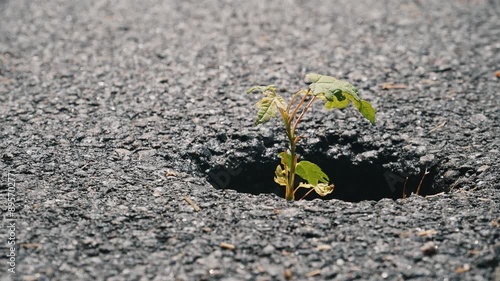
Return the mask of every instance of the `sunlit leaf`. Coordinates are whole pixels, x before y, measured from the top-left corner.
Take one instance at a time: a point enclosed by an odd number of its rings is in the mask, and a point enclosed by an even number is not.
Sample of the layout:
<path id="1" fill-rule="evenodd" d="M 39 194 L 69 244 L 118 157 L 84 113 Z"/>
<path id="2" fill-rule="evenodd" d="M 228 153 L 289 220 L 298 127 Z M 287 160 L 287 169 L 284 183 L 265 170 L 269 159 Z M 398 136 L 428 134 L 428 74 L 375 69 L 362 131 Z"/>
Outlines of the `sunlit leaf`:
<path id="1" fill-rule="evenodd" d="M 375 123 L 375 117 L 376 111 L 369 102 L 365 101 L 366 100 L 362 100 L 359 102 L 354 102 L 355 107 L 356 107 L 361 114 L 373 124 Z"/>
<path id="2" fill-rule="evenodd" d="M 350 100 L 361 114 L 373 124 L 375 123 L 375 110 L 370 103 L 359 98 L 358 91 L 356 88 L 347 81 L 339 80 L 333 77 L 314 73 L 310 73 L 305 76 L 313 82 L 309 86 L 309 88 L 315 96 L 325 101 L 325 106 L 328 110 L 334 108 L 341 109 L 347 107 Z"/>
<path id="3" fill-rule="evenodd" d="M 286 186 L 287 184 L 287 179 L 286 172 L 282 169 L 281 165 L 278 165 L 276 169 L 275 174 L 274 181 L 280 185 L 282 186 Z"/>
<path id="4" fill-rule="evenodd" d="M 278 108 L 286 109 L 286 104 L 285 100 L 281 96 L 276 93 L 276 88 L 272 85 L 267 86 L 258 86 L 250 88 L 246 93 L 252 93 L 250 92 L 258 91 L 264 94 L 264 97 L 260 101 L 255 104 L 258 109 L 257 117 L 255 125 L 262 124 L 267 122 L 278 113 Z"/>
<path id="5" fill-rule="evenodd" d="M 329 179 L 327 175 L 322 171 L 320 167 L 313 163 L 308 161 L 299 161 L 301 162 L 297 163 L 295 171 L 297 175 L 299 175 L 302 179 L 306 180 L 309 184 L 316 185 L 320 182 L 324 183 L 328 183 Z"/>
<path id="6" fill-rule="evenodd" d="M 341 109 L 347 107 L 349 103 L 349 99 L 345 98 L 345 96 L 341 96 L 344 98 L 340 100 L 336 97 L 337 96 L 332 95 L 332 100 L 325 103 L 325 107 L 328 109 L 337 108 L 337 109 Z"/>
<path id="7" fill-rule="evenodd" d="M 313 82 L 309 86 L 314 95 L 317 95 L 322 93 L 325 95 L 333 94 L 335 91 L 340 90 L 343 95 L 349 95 L 356 100 L 360 100 L 357 89 L 347 81 L 339 80 L 331 76 L 322 75 L 314 73 L 310 73 L 305 76 Z"/>
<path id="8" fill-rule="evenodd" d="M 329 194 L 334 190 L 334 186 L 333 184 L 329 185 L 326 183 L 319 183 L 315 185 L 306 183 L 300 183 L 298 187 L 307 188 L 313 188 L 317 194 L 321 196 L 325 196 Z"/>

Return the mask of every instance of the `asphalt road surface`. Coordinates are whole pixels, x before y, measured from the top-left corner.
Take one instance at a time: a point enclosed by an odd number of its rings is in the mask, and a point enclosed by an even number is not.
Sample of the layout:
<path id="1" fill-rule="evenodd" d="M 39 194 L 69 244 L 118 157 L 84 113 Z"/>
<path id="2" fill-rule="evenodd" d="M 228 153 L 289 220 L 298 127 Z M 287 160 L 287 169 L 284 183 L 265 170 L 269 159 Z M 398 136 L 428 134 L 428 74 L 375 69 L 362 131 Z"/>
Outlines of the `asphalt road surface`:
<path id="1" fill-rule="evenodd" d="M 0 280 L 431 280 L 500 280 L 500 139 L 500 3 L 496 1 L 214 1 L 42 1 L 0 0 L 0 154 L 2 227 L 0 233 Z M 352 108 L 327 112 L 315 104 L 299 126 L 301 155 L 325 168 L 336 188 L 329 198 L 286 202 L 283 198 L 284 191 L 273 182 L 273 173 L 287 141 L 278 120 L 254 128 L 256 95 L 243 94 L 252 85 L 275 84 L 285 97 L 306 86 L 305 74 L 311 72 L 331 75 L 356 85 L 362 98 L 371 102 L 377 110 L 377 121 L 373 127 Z M 421 195 L 414 194 L 421 181 Z"/>

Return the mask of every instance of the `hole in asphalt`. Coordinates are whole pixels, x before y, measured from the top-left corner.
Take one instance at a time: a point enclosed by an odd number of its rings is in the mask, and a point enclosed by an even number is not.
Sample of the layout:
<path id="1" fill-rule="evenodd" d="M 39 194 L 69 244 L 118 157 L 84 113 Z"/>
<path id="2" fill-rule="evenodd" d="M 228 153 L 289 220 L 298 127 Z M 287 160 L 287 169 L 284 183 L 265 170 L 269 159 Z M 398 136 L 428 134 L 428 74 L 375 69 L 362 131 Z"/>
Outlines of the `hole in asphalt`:
<path id="1" fill-rule="evenodd" d="M 358 202 L 364 200 L 379 200 L 385 198 L 397 199 L 402 198 L 405 179 L 408 177 L 405 194 L 409 196 L 412 192 L 415 193 L 425 171 L 424 167 L 420 173 L 403 175 L 389 170 L 382 166 L 388 162 L 380 159 L 353 164 L 348 158 L 328 159 L 322 152 L 315 155 L 304 155 L 303 159 L 309 160 L 319 165 L 335 185 L 334 191 L 329 196 L 321 197 L 313 192 L 306 197 L 307 201 L 317 198 L 328 200 L 333 198 L 351 202 Z M 260 159 L 254 161 L 242 162 L 232 167 L 214 167 L 208 170 L 208 182 L 217 189 L 232 189 L 240 192 L 252 194 L 273 193 L 284 198 L 284 187 L 278 185 L 273 181 L 275 169 L 280 160 Z M 423 180 L 419 194 L 423 196 L 435 194 L 439 191 L 433 187 L 436 171 L 431 168 Z M 308 190 L 302 189 L 296 192 L 296 198 L 301 198 Z"/>

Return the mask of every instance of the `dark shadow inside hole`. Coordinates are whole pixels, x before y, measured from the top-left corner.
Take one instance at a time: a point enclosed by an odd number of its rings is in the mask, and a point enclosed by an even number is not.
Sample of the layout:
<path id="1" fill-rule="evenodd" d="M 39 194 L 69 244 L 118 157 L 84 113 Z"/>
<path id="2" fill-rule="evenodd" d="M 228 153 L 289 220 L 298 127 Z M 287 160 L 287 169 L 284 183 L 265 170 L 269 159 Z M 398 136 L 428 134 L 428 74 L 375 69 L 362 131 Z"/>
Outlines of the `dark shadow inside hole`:
<path id="1" fill-rule="evenodd" d="M 403 197 L 403 190 L 407 176 L 406 189 L 406 196 L 415 193 L 423 177 L 419 195 L 425 196 L 437 193 L 439 190 L 433 188 L 435 171 L 430 168 L 424 178 L 425 167 L 419 174 L 405 175 L 393 172 L 383 167 L 384 161 L 380 159 L 369 162 L 367 161 L 356 164 L 351 163 L 348 158 L 328 159 L 322 154 L 316 155 L 305 155 L 302 159 L 310 160 L 320 166 L 334 184 L 335 188 L 333 192 L 322 198 L 313 191 L 304 199 L 309 200 L 319 198 L 328 200 L 333 198 L 351 202 L 358 202 L 364 200 L 379 200 L 385 198 L 398 199 Z M 210 169 L 207 180 L 217 189 L 232 189 L 240 192 L 253 194 L 272 193 L 284 198 L 285 188 L 275 183 L 273 179 L 278 160 L 260 159 L 255 162 L 243 162 L 233 168 L 217 167 Z M 309 190 L 300 188 L 295 195 L 295 199 L 300 199 Z"/>

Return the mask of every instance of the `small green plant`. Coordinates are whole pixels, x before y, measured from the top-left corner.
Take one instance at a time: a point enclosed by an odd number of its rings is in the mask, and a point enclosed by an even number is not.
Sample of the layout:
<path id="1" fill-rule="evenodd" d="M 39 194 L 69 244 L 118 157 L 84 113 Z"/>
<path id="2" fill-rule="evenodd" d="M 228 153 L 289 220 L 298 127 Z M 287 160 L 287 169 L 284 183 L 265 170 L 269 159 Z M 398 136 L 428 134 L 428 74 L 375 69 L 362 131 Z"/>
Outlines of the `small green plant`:
<path id="1" fill-rule="evenodd" d="M 329 178 L 317 165 L 311 162 L 303 160 L 299 162 L 299 156 L 296 152 L 296 146 L 301 137 L 296 134 L 297 126 L 314 101 L 319 100 L 325 102 L 326 109 L 341 109 L 346 107 L 351 103 L 356 107 L 361 114 L 373 124 L 375 121 L 375 110 L 370 103 L 359 98 L 357 89 L 349 83 L 332 77 L 314 73 L 310 73 L 305 76 L 312 82 L 307 89 L 301 89 L 293 95 L 287 104 L 283 97 L 276 93 L 276 89 L 274 85 L 264 86 L 256 86 L 249 89 L 246 93 L 259 92 L 265 96 L 256 104 L 258 111 L 255 125 L 263 124 L 267 122 L 279 112 L 283 121 L 289 143 L 288 149 L 280 153 L 281 162 L 276 168 L 274 181 L 280 185 L 285 187 L 285 200 L 295 200 L 295 192 L 300 188 L 310 189 L 301 199 L 306 197 L 310 192 L 314 191 L 321 196 L 325 196 L 333 191 L 334 185 L 329 183 Z M 301 182 L 295 187 L 295 174 L 307 182 Z M 300 96 L 300 101 L 296 101 Z"/>

